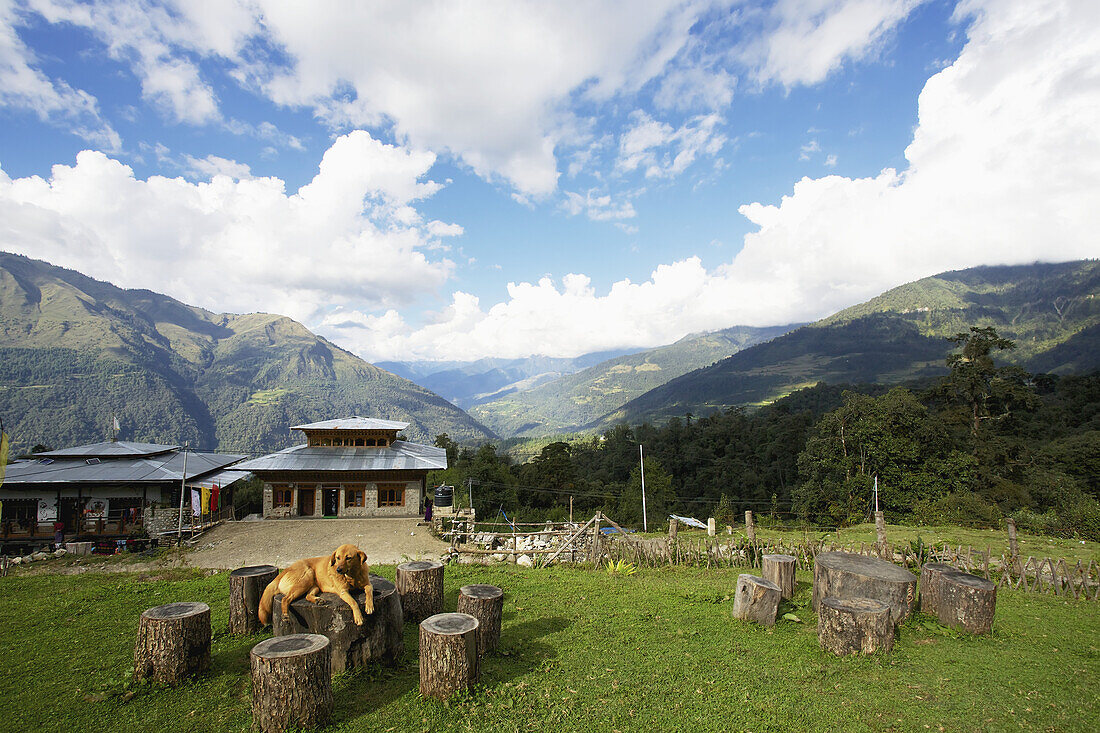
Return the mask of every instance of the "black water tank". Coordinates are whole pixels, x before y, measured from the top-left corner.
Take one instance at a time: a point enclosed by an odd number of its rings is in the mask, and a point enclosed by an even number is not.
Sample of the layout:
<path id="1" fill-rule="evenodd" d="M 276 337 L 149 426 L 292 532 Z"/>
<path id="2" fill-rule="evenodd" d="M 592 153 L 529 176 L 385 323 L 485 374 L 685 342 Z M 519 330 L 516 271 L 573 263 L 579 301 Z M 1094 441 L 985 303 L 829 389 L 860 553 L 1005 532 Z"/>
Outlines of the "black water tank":
<path id="1" fill-rule="evenodd" d="M 435 488 L 434 493 L 434 505 L 437 507 L 450 507 L 453 503 L 453 499 L 454 487 L 450 486 L 442 485 Z"/>

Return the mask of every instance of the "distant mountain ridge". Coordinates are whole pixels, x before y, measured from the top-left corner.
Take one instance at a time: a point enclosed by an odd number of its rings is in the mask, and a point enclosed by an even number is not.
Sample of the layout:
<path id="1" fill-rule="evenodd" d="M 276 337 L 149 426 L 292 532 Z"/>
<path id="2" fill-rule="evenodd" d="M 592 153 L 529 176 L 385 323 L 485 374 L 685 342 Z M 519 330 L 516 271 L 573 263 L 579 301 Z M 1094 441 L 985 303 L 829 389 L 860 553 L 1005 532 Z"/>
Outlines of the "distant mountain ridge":
<path id="1" fill-rule="evenodd" d="M 689 413 L 700 415 L 734 406 L 767 403 L 817 382 L 893 384 L 946 373 L 945 358 L 952 345 L 945 338 L 974 326 L 994 326 L 1001 335 L 1016 341 L 1016 349 L 998 354 L 1001 363 L 1016 363 L 1034 372 L 1079 373 L 1100 369 L 1100 261 L 1090 260 L 1067 263 L 982 267 L 944 273 L 894 288 L 872 299 L 780 337 L 739 352 L 711 366 L 685 374 L 630 401 L 586 426 L 599 431 L 621 422 L 657 421 Z"/>
<path id="2" fill-rule="evenodd" d="M 40 261 L 0 251 L 0 413 L 17 449 L 39 442 L 57 447 L 106 439 L 116 416 L 120 420 L 121 438 L 164 443 L 186 443 L 200 448 L 259 452 L 287 447 L 301 438 L 288 432 L 288 426 L 336 416 L 360 414 L 410 422 L 406 433 L 412 440 L 427 441 L 445 431 L 456 439 L 474 442 L 491 439 L 493 434 L 461 410 L 426 389 L 368 363 L 316 335 L 290 318 L 269 314 L 215 314 L 148 290 L 128 290 Z"/>
<path id="3" fill-rule="evenodd" d="M 577 431 L 633 398 L 680 375 L 723 358 L 752 345 L 780 336 L 797 326 L 755 327 L 736 326 L 726 329 L 687 336 L 670 345 L 616 357 L 527 390 L 517 391 L 501 398 L 471 407 L 470 414 L 502 436 L 528 436 Z"/>

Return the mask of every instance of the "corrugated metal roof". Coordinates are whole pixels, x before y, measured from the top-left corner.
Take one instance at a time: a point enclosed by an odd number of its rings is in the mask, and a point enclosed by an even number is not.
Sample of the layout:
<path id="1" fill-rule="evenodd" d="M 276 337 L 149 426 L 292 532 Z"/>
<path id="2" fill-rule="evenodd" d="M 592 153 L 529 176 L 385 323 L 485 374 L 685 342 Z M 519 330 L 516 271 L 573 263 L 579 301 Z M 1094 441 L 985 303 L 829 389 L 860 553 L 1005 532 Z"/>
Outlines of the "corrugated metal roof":
<path id="1" fill-rule="evenodd" d="M 156 455 L 179 449 L 179 446 L 120 441 L 90 444 L 34 454 L 39 457 L 69 458 L 104 457 L 108 458 L 149 456 Z"/>
<path id="2" fill-rule="evenodd" d="M 446 449 L 401 441 L 396 441 L 387 447 L 321 447 L 301 445 L 242 463 L 233 468 L 240 470 L 255 471 L 373 471 L 396 470 L 441 470 L 447 468 Z"/>
<path id="3" fill-rule="evenodd" d="M 34 460 L 20 460 L 8 466 L 3 487 L 7 489 L 30 488 L 26 484 L 59 483 L 156 483 L 181 480 L 184 460 L 183 452 L 175 451 L 151 457 L 119 458 L 89 463 L 84 458 L 64 457 L 55 458 L 47 457 Z M 243 455 L 187 452 L 187 481 L 198 478 L 236 463 L 247 457 Z"/>
<path id="4" fill-rule="evenodd" d="M 329 420 L 309 424 L 294 426 L 290 429 L 299 430 L 336 430 L 340 429 L 349 430 L 403 430 L 408 427 L 410 423 L 383 420 L 356 416 Z"/>
<path id="5" fill-rule="evenodd" d="M 189 487 L 213 488 L 216 484 L 219 488 L 223 489 L 237 481 L 246 479 L 252 476 L 251 472 L 232 469 L 228 469 L 204 476 L 200 479 L 192 481 L 187 481 Z"/>

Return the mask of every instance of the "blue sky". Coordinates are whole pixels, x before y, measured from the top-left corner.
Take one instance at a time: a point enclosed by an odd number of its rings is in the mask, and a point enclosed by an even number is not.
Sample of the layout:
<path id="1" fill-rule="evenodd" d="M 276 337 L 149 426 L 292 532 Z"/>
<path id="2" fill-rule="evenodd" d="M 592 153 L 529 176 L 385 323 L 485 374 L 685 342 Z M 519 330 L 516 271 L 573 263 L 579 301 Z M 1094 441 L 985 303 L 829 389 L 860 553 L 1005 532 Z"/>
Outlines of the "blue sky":
<path id="1" fill-rule="evenodd" d="M 163 2 L 0 0 L 0 248 L 48 260 L 127 287 L 148 287 L 214 311 L 286 313 L 369 360 L 575 354 L 604 349 L 657 346 L 691 333 L 742 324 L 768 325 L 816 319 L 909 280 L 962 266 L 1095 257 L 1100 159 L 1100 10 L 1086 0 L 777 0 L 773 2 L 373 3 Z"/>

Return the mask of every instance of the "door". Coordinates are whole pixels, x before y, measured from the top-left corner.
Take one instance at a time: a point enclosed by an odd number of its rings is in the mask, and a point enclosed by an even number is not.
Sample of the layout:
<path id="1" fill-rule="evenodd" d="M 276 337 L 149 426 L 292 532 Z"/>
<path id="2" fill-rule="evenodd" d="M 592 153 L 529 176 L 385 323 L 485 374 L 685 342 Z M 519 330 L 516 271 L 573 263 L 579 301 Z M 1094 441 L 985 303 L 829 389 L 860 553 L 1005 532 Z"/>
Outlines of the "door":
<path id="1" fill-rule="evenodd" d="M 298 492 L 299 508 L 299 516 L 310 516 L 314 515 L 315 503 L 315 490 L 312 488 L 299 488 Z"/>
<path id="2" fill-rule="evenodd" d="M 325 488 L 323 491 L 323 512 L 325 517 L 334 517 L 338 515 L 339 501 L 339 489 L 333 488 Z"/>

